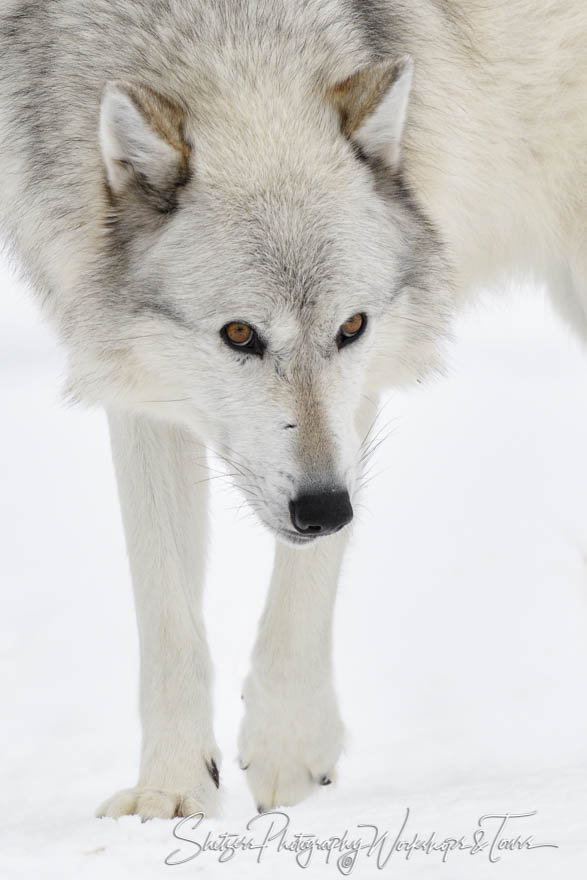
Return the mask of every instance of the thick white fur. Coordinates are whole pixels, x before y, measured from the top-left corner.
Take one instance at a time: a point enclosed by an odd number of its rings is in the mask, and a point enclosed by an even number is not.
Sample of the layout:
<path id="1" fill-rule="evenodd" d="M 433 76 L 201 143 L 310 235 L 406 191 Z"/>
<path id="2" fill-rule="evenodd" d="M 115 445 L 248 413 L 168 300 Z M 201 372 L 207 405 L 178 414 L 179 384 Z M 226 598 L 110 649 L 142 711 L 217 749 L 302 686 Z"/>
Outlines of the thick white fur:
<path id="1" fill-rule="evenodd" d="M 587 8 L 582 0 L 519 0 L 495 5 L 484 0 L 393 0 L 378 5 L 397 14 L 388 49 L 415 62 L 410 102 L 405 104 L 412 69 L 356 134 L 367 154 L 385 153 L 391 167 L 399 161 L 398 133 L 404 130 L 401 173 L 431 224 L 427 226 L 402 203 L 387 208 L 340 135 L 337 114 L 309 84 L 308 65 L 291 34 L 301 33 L 328 85 L 340 83 L 386 51 L 366 48 L 338 0 L 303 4 L 258 1 L 262 23 L 219 43 L 217 7 L 236 15 L 246 4 L 171 2 L 176 34 L 189 33 L 194 10 L 204 8 L 200 39 L 176 69 L 169 59 L 141 70 L 110 0 L 85 3 L 87 33 L 75 19 L 80 0 L 68 0 L 51 20 L 21 39 L 37 50 L 44 29 L 55 28 L 63 56 L 58 78 L 28 92 L 37 103 L 34 126 L 18 103 L 27 71 L 5 41 L 0 89 L 0 148 L 4 193 L 1 227 L 20 257 L 70 354 L 72 395 L 107 406 L 135 592 L 141 645 L 141 709 L 144 737 L 138 786 L 114 796 L 99 812 L 112 816 L 138 812 L 143 818 L 217 810 L 217 790 L 207 765 L 220 762 L 212 728 L 211 671 L 200 610 L 206 525 L 204 483 L 194 487 L 194 460 L 203 458 L 196 436 L 222 452 L 262 520 L 279 534 L 287 524 L 287 499 L 308 478 L 345 482 L 352 495 L 360 478 L 361 443 L 370 420 L 360 407 L 367 396 L 433 367 L 449 313 L 478 286 L 525 274 L 547 282 L 556 305 L 579 332 L 585 334 L 587 302 Z M 255 801 L 261 809 L 295 802 L 332 776 L 344 738 L 332 683 L 331 652 L 332 613 L 346 532 L 300 550 L 278 543 L 272 582 L 245 688 L 245 714 L 238 745 Z M 184 191 L 182 210 L 163 230 L 141 229 L 124 254 L 133 268 L 132 283 L 117 289 L 117 266 L 106 273 L 104 167 L 114 190 L 125 184 L 117 164 L 129 146 L 115 136 L 125 118 L 148 157 L 174 158 L 116 91 L 105 92 L 101 158 L 98 147 L 99 100 L 107 80 L 136 77 L 186 106 L 185 138 L 195 146 L 195 175 Z M 272 342 L 272 360 L 237 364 L 219 340 L 218 328 L 229 319 L 260 321 Z M 338 356 L 321 356 L 340 323 L 364 307 L 371 317 L 364 341 Z M 299 290 L 284 293 L 263 268 L 275 264 L 286 255 L 284 279 L 303 278 L 317 300 L 310 318 L 296 312 Z M 184 324 L 170 325 L 154 310 L 135 309 L 150 282 L 170 310 L 182 312 Z M 387 292 L 407 267 L 419 281 L 390 300 Z M 54 164 L 26 152 L 42 130 Z M 297 421 L 305 436 L 301 454 L 283 424 Z M 97 65 L 80 71 L 79 41 Z M 163 50 L 165 31 L 146 48 L 155 60 Z M 427 248 L 435 232 L 442 244 L 440 256 Z M 270 31 L 277 8 L 288 26 Z M 149 4 L 132 1 L 136 17 L 149 13 Z"/>
<path id="2" fill-rule="evenodd" d="M 553 272 L 562 271 L 574 289 L 574 325 L 582 333 L 587 302 L 587 268 L 585 243 L 587 236 L 587 114 L 583 112 L 587 91 L 587 7 L 576 0 L 547 0 L 538 4 L 525 0 L 496 4 L 472 0 L 451 4 L 434 4 L 452 17 L 451 27 L 445 28 L 440 11 L 435 19 L 426 0 L 418 0 L 415 6 L 420 27 L 406 47 L 416 58 L 414 87 L 404 148 L 407 175 L 448 242 L 462 295 L 470 295 L 477 286 L 526 274 L 549 282 Z M 549 285 L 555 303 L 567 312 L 567 295 L 557 283 Z"/>

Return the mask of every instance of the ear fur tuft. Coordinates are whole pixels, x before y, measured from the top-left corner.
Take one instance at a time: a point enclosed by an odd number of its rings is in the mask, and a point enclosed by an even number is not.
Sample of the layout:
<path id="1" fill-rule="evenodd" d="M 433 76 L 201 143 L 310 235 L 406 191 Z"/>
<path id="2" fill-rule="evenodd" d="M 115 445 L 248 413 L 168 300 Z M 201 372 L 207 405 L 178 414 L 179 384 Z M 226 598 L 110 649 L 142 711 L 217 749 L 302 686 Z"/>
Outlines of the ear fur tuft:
<path id="1" fill-rule="evenodd" d="M 114 81 L 108 83 L 103 91 L 100 119 L 100 142 L 109 188 L 115 197 L 129 197 L 133 192 L 145 199 L 157 210 L 168 213 L 176 203 L 177 187 L 185 183 L 189 177 L 190 149 L 184 138 L 184 114 L 181 108 L 162 95 L 141 84 Z"/>
<path id="2" fill-rule="evenodd" d="M 340 113 L 341 129 L 345 136 L 360 146 L 368 156 L 383 158 L 392 166 L 397 165 L 400 159 L 401 142 L 405 123 L 413 73 L 413 61 L 409 55 L 390 61 L 377 62 L 361 69 L 346 80 L 329 88 L 329 97 Z"/>

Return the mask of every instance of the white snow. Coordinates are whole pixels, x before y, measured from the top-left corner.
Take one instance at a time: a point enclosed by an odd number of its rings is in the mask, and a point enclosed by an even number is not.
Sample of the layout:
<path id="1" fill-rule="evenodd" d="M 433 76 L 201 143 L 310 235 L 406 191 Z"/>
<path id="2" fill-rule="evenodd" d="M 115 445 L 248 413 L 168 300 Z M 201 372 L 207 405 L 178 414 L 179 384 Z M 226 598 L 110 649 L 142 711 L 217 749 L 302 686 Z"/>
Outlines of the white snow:
<path id="1" fill-rule="evenodd" d="M 383 413 L 395 429 L 380 449 L 341 585 L 336 628 L 337 678 L 350 740 L 337 783 L 290 810 L 290 833 L 371 838 L 365 822 L 389 831 L 388 849 L 410 807 L 405 839 L 437 832 L 438 838 L 472 836 L 482 814 L 538 812 L 536 816 L 512 821 L 504 837 L 527 836 L 559 847 L 507 853 L 494 865 L 486 853 L 452 852 L 444 865 L 439 854 L 394 854 L 382 872 L 363 849 L 351 877 L 581 879 L 587 872 L 587 358 L 551 312 L 538 290 L 499 300 L 461 319 L 448 377 L 405 394 L 392 394 Z M 181 866 L 165 866 L 164 858 L 179 847 L 186 859 L 196 848 L 172 838 L 173 821 L 95 820 L 94 807 L 117 788 L 133 784 L 138 760 L 137 653 L 134 614 L 104 416 L 99 412 L 68 409 L 58 399 L 64 359 L 24 288 L 1 266 L 2 318 L 0 324 L 0 549 L 2 682 L 0 876 L 7 878 L 301 877 L 292 853 L 267 849 L 258 865 L 253 852 L 241 852 L 224 865 L 210 851 Z M 223 751 L 224 817 L 192 833 L 201 844 L 206 832 L 243 834 L 255 808 L 235 761 L 240 691 L 270 570 L 273 543 L 250 518 L 237 511 L 241 500 L 225 488 L 214 497 L 214 530 L 206 610 L 216 669 L 217 736 Z M 340 876 L 334 858 L 313 852 L 310 876 Z M 251 560 L 247 574 L 231 569 L 237 557 Z M 270 819 L 263 816 L 254 835 L 259 843 Z"/>

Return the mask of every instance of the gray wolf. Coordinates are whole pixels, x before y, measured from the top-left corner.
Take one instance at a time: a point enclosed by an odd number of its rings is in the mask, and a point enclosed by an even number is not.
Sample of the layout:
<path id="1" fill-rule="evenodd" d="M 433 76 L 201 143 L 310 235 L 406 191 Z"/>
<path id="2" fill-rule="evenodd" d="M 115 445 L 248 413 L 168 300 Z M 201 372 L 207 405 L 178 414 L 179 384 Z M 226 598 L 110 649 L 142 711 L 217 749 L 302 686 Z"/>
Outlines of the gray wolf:
<path id="1" fill-rule="evenodd" d="M 2 176 L 1 232 L 68 353 L 67 395 L 71 400 L 106 407 L 136 600 L 141 656 L 142 754 L 138 784 L 107 799 L 98 814 L 170 817 L 217 810 L 221 764 L 212 724 L 211 667 L 201 610 L 206 534 L 206 486 L 201 469 L 209 448 L 217 452 L 258 517 L 277 537 L 274 571 L 244 690 L 244 716 L 239 737 L 240 759 L 259 810 L 297 802 L 333 779 L 344 736 L 332 678 L 332 617 L 339 571 L 371 443 L 376 401 L 383 390 L 439 371 L 453 313 L 477 287 L 525 273 L 546 281 L 559 310 L 582 335 L 585 331 L 587 264 L 587 10 L 581 0 L 517 0 L 496 4 L 472 0 L 96 0 L 7 0 L 0 15 L 0 168 Z"/>

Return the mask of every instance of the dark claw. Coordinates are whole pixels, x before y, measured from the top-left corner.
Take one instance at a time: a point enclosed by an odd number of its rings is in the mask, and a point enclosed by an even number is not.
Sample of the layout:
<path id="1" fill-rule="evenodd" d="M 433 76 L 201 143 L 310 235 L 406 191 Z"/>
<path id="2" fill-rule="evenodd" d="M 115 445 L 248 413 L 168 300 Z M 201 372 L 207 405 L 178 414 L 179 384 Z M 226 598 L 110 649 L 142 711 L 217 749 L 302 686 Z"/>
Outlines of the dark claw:
<path id="1" fill-rule="evenodd" d="M 267 812 L 267 809 L 261 805 L 257 805 L 257 810 L 259 814 L 263 814 L 263 813 Z"/>
<path id="2" fill-rule="evenodd" d="M 213 758 L 212 760 L 211 758 L 210 763 L 206 763 L 207 768 L 210 775 L 216 787 L 219 788 L 219 772 L 216 764 Z"/>
<path id="3" fill-rule="evenodd" d="M 332 781 L 328 776 L 323 776 L 319 781 L 319 785 L 325 786 L 329 785 L 333 782 Z"/>
<path id="4" fill-rule="evenodd" d="M 239 762 L 239 766 L 242 771 L 245 771 L 249 769 L 250 765 L 250 763 L 244 764 L 240 759 Z"/>

